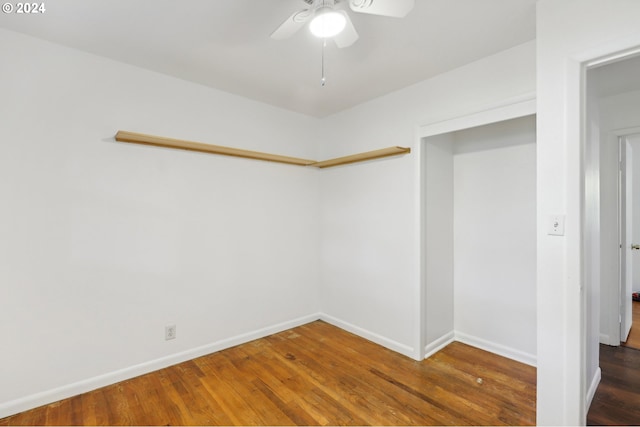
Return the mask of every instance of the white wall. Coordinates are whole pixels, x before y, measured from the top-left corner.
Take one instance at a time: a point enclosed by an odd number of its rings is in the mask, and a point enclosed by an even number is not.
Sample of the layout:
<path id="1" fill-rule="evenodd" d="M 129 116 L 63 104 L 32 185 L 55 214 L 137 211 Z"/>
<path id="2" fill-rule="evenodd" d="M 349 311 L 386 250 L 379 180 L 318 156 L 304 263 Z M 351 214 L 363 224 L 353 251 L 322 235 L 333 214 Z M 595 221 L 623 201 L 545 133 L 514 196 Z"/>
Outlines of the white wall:
<path id="1" fill-rule="evenodd" d="M 424 175 L 425 181 L 423 185 L 425 202 L 424 208 L 426 217 L 424 258 L 425 264 L 424 338 L 428 354 L 454 338 L 454 261 L 454 160 L 453 156 L 454 144 L 453 132 L 424 138 Z"/>
<path id="2" fill-rule="evenodd" d="M 597 87 L 590 83 L 588 78 L 586 98 L 586 129 L 584 155 L 584 192 L 585 196 L 584 219 L 584 282 L 587 283 L 585 295 L 586 316 L 585 321 L 588 338 L 585 344 L 585 371 L 591 379 L 586 387 L 586 407 L 590 406 L 598 386 L 601 375 L 599 365 L 599 337 L 601 332 L 600 323 L 601 291 L 601 266 L 602 262 L 601 251 L 601 194 L 600 161 L 601 139 L 599 99 L 596 92 Z"/>
<path id="3" fill-rule="evenodd" d="M 496 103 L 535 91 L 535 43 L 529 42 L 324 119 L 326 132 L 321 157 L 327 158 L 396 145 L 413 147 L 410 155 L 329 169 L 321 177 L 323 239 L 321 268 L 323 272 L 322 305 L 324 313 L 342 325 L 385 345 L 417 358 L 422 356 L 421 302 L 423 297 L 421 286 L 421 165 L 420 138 L 415 137 L 418 126 L 476 112 Z"/>
<path id="4" fill-rule="evenodd" d="M 314 136 L 318 121 L 204 87 L 5 31 L 0 29 L 0 50 L 5 58 L 0 69 L 0 275 L 0 417 L 97 386 L 316 318 L 319 309 L 319 171 L 286 165 L 119 143 L 112 138 L 118 129 L 129 130 L 314 159 L 318 148 Z M 164 326 L 177 324 L 177 340 L 164 341 Z"/>
<path id="5" fill-rule="evenodd" d="M 538 125 L 537 129 L 538 253 L 537 285 L 538 291 L 538 398 L 537 423 L 558 425 L 585 424 L 587 387 L 596 373 L 587 371 L 585 349 L 593 348 L 591 341 L 600 339 L 597 332 L 587 331 L 584 323 L 586 302 L 586 294 L 583 289 L 584 267 L 581 263 L 583 247 L 582 232 L 583 205 L 582 144 L 581 63 L 615 52 L 640 46 L 640 29 L 637 25 L 637 18 L 640 14 L 640 2 L 633 0 L 539 0 L 537 4 L 537 77 Z M 546 236 L 546 222 L 549 214 L 566 213 L 565 237 Z"/>
<path id="6" fill-rule="evenodd" d="M 454 286 L 455 326 L 456 337 L 463 341 L 535 365 L 536 345 L 536 203 L 535 188 L 536 178 L 535 115 L 454 132 Z"/>
<path id="7" fill-rule="evenodd" d="M 611 133 L 610 112 L 618 107 L 608 108 L 603 104 L 602 99 L 598 99 L 600 116 L 600 184 L 601 246 L 601 284 L 602 288 L 600 310 L 600 342 L 616 346 L 620 344 L 619 305 L 619 270 L 620 266 L 619 253 L 619 236 L 618 189 L 619 183 L 618 170 L 619 157 L 618 138 Z"/>

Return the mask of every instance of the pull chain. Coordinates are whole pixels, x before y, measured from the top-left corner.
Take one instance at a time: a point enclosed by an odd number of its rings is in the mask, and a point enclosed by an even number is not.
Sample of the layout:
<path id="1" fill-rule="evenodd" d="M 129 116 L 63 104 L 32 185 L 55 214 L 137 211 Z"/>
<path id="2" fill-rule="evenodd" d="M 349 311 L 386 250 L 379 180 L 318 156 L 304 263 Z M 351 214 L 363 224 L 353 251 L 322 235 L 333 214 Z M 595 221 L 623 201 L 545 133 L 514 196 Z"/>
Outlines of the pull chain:
<path id="1" fill-rule="evenodd" d="M 324 66 L 325 58 L 326 38 L 324 38 L 323 41 L 322 49 L 321 62 L 321 86 L 323 86 L 324 87 L 326 83 Z"/>
<path id="2" fill-rule="evenodd" d="M 324 67 L 325 58 L 326 38 L 323 38 L 322 50 L 321 59 L 321 86 L 324 87 L 326 83 Z M 322 6 L 325 7 L 325 0 L 322 0 Z"/>

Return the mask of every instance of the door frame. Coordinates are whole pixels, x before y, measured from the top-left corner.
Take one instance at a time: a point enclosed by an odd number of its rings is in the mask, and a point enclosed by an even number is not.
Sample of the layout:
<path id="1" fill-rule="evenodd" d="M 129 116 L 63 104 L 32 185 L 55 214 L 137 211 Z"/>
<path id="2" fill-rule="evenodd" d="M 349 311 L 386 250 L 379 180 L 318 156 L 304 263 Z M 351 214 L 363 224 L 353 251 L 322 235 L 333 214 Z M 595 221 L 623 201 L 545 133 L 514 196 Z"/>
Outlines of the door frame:
<path id="1" fill-rule="evenodd" d="M 600 331 L 600 342 L 607 345 L 615 346 L 619 346 L 622 341 L 621 317 L 623 313 L 620 306 L 623 302 L 622 295 L 622 251 L 621 247 L 624 243 L 622 232 L 622 193 L 621 179 L 619 167 L 616 172 L 618 175 L 617 181 L 616 202 L 615 208 L 617 212 L 615 216 L 617 222 L 617 242 L 619 247 L 615 254 L 616 258 L 615 262 L 618 270 L 615 285 L 606 285 L 609 283 L 605 279 L 600 285 L 601 304 L 603 304 L 603 309 L 600 314 L 603 316 L 603 324 Z M 640 133 L 640 126 L 636 127 L 624 128 L 617 129 L 607 132 L 606 138 L 600 141 L 600 144 L 609 144 L 616 147 L 616 155 L 618 160 L 621 161 L 621 139 L 625 139 L 628 136 Z"/>
<path id="2" fill-rule="evenodd" d="M 416 163 L 415 192 L 414 197 L 417 223 L 416 228 L 420 237 L 416 240 L 416 252 L 419 256 L 415 263 L 420 285 L 415 296 L 416 308 L 416 317 L 414 321 L 416 325 L 415 346 L 415 360 L 422 360 L 445 346 L 453 340 L 453 331 L 432 343 L 426 343 L 426 331 L 428 327 L 425 314 L 426 306 L 427 277 L 426 270 L 427 225 L 425 184 L 426 166 L 425 156 L 426 146 L 425 138 L 517 118 L 536 114 L 537 110 L 535 91 L 517 96 L 504 99 L 470 111 L 464 111 L 454 114 L 416 126 L 414 131 L 413 158 Z"/>
<path id="3" fill-rule="evenodd" d="M 630 301 L 627 301 L 626 278 L 628 270 L 633 268 L 632 264 L 627 267 L 628 258 L 625 251 L 630 251 L 631 242 L 627 242 L 627 230 L 626 226 L 628 219 L 625 211 L 627 204 L 627 196 L 622 192 L 626 189 L 623 183 L 623 173 L 622 169 L 626 154 L 625 144 L 628 144 L 627 136 L 640 134 L 640 127 L 625 128 L 612 131 L 604 143 L 616 143 L 620 165 L 618 173 L 618 207 L 618 233 L 619 249 L 617 254 L 619 267 L 618 276 L 618 282 L 616 287 L 600 288 L 610 293 L 610 303 L 607 310 L 608 318 L 607 324 L 609 339 L 608 345 L 618 346 L 627 339 L 631 322 L 628 329 L 625 325 L 630 316 L 632 310 Z"/>
<path id="4" fill-rule="evenodd" d="M 569 291 L 562 302 L 563 311 L 558 333 L 563 352 L 546 351 L 541 355 L 540 344 L 547 342 L 544 335 L 549 329 L 544 310 L 550 308 L 543 306 L 538 308 L 538 394 L 549 392 L 549 396 L 561 397 L 561 404 L 547 398 L 543 403 L 538 399 L 538 420 L 546 419 L 547 413 L 560 407 L 564 423 L 585 425 L 587 412 L 600 380 L 600 368 L 592 375 L 588 372 L 587 354 L 591 349 L 594 333 L 599 337 L 599 330 L 590 329 L 587 317 L 596 315 L 590 310 L 597 310 L 587 305 L 587 292 L 599 291 L 600 279 L 591 269 L 592 262 L 599 262 L 599 257 L 594 260 L 594 242 L 598 242 L 599 230 L 592 229 L 589 195 L 584 192 L 590 160 L 584 157 L 594 149 L 587 140 L 587 99 L 586 70 L 640 54 L 640 45 L 623 40 L 618 44 L 607 43 L 564 56 L 564 106 L 565 170 L 564 204 L 567 217 L 574 219 L 565 225 L 564 266 L 565 288 Z M 541 283 L 548 277 L 538 277 L 539 297 L 548 295 L 549 287 L 540 290 Z M 539 235 L 539 254 L 551 246 Z M 552 369 L 563 374 L 557 381 L 550 381 Z M 539 223 L 549 214 L 539 205 Z M 549 384 L 562 388 L 562 393 L 550 393 Z M 538 259 L 538 269 L 547 267 L 549 260 Z M 559 360 L 556 353 L 560 353 Z"/>
<path id="5" fill-rule="evenodd" d="M 631 247 L 633 238 L 632 235 L 632 197 L 628 197 L 632 192 L 633 169 L 632 162 L 632 149 L 626 135 L 618 138 L 619 162 L 619 190 L 618 195 L 619 217 L 619 280 L 620 342 L 626 342 L 632 325 L 632 267 L 633 269 Z"/>

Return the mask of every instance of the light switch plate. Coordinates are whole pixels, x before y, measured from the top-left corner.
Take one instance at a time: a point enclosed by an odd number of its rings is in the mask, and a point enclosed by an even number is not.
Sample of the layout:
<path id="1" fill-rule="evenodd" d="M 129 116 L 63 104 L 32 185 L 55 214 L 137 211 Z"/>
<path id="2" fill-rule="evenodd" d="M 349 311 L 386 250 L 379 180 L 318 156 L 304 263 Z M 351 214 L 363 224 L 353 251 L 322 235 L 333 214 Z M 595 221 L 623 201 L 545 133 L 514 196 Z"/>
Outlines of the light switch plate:
<path id="1" fill-rule="evenodd" d="M 565 224 L 565 215 L 551 215 L 548 217 L 548 221 L 547 234 L 549 235 L 560 236 L 564 236 Z"/>

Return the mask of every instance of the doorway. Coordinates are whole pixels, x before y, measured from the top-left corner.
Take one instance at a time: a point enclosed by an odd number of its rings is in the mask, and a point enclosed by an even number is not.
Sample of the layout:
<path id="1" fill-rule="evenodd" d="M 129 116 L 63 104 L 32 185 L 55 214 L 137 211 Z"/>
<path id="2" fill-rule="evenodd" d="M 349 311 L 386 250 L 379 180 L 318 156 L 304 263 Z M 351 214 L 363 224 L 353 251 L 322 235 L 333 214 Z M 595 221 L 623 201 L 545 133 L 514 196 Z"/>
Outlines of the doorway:
<path id="1" fill-rule="evenodd" d="M 621 217 L 621 284 L 622 307 L 621 312 L 621 345 L 640 350 L 640 213 L 640 197 L 636 196 L 640 187 L 640 132 L 620 137 L 621 169 L 620 180 L 621 195 L 620 199 L 622 202 L 620 207 Z"/>
<path id="2" fill-rule="evenodd" d="M 589 141 L 596 149 L 594 165 L 598 173 L 599 213 L 599 293 L 599 301 L 594 301 L 589 320 L 599 317 L 599 323 L 592 326 L 600 329 L 600 343 L 617 347 L 627 340 L 633 324 L 632 292 L 640 289 L 640 251 L 631 249 L 633 245 L 640 242 L 640 207 L 634 208 L 640 201 L 633 197 L 633 183 L 640 173 L 638 161 L 633 169 L 633 158 L 640 155 L 640 148 L 633 150 L 640 136 L 640 78 L 640 55 L 587 70 L 587 118 Z M 595 313 L 599 305 L 599 313 Z"/>
<path id="3" fill-rule="evenodd" d="M 424 338 L 427 356 L 453 340 L 463 342 L 535 366 L 536 352 L 536 149 L 535 115 L 528 115 L 466 127 L 462 126 L 422 138 L 425 227 L 425 305 Z"/>
<path id="4" fill-rule="evenodd" d="M 624 347 L 621 343 L 629 342 L 636 332 L 640 332 L 640 323 L 633 321 L 632 291 L 640 287 L 640 251 L 631 249 L 640 235 L 640 208 L 636 208 L 640 197 L 633 197 L 639 189 L 636 179 L 640 179 L 640 145 L 636 147 L 634 141 L 640 136 L 640 57 L 636 55 L 599 63 L 586 69 L 586 128 L 584 188 L 585 218 L 585 270 L 590 271 L 586 312 L 588 335 L 596 337 L 599 330 L 599 340 L 590 340 L 587 354 L 597 356 L 592 360 L 588 360 L 587 366 L 592 367 L 596 362 L 598 381 L 593 381 L 587 396 L 587 406 L 592 402 L 588 415 L 588 423 L 624 424 L 637 419 L 640 413 L 631 402 L 640 398 L 640 393 L 636 392 L 639 378 L 634 367 L 640 363 L 640 352 Z M 622 398 L 633 409 L 627 412 L 618 410 Z"/>

